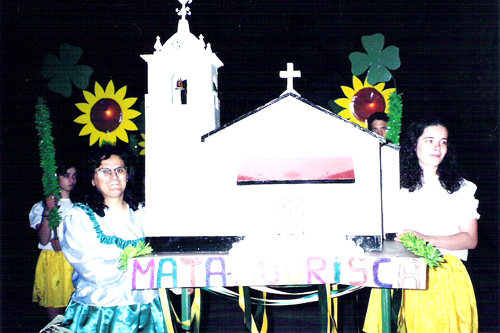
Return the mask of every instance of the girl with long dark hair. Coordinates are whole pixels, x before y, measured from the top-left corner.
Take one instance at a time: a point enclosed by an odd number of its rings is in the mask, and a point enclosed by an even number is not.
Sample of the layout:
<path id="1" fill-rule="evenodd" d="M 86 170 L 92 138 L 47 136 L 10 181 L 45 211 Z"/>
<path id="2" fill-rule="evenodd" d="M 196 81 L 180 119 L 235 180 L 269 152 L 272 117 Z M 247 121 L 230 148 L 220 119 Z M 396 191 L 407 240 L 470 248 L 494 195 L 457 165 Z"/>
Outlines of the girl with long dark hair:
<path id="1" fill-rule="evenodd" d="M 400 155 L 400 179 L 401 189 L 398 204 L 401 213 L 398 220 L 396 241 L 405 233 L 412 232 L 419 238 L 438 248 L 444 256 L 445 262 L 441 267 L 428 270 L 428 284 L 426 290 L 403 290 L 403 298 L 399 318 L 398 331 L 409 332 L 478 332 L 477 306 L 473 287 L 467 271 L 462 261 L 467 260 L 468 250 L 476 247 L 478 242 L 477 221 L 479 214 L 477 213 L 478 201 L 474 196 L 476 189 L 475 185 L 461 177 L 456 168 L 456 162 L 448 136 L 448 128 L 437 119 L 427 119 L 410 125 L 401 146 Z M 373 315 L 380 306 L 380 299 L 372 294 L 364 328 L 365 332 L 380 332 L 381 327 L 379 319 Z"/>

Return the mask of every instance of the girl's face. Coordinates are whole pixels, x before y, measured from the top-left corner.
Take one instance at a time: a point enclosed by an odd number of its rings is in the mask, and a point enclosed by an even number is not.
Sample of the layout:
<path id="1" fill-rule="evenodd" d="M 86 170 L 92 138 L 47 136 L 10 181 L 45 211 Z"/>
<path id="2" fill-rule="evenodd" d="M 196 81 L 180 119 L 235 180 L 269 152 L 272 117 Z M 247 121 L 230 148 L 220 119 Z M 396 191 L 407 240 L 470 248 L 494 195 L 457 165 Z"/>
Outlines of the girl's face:
<path id="1" fill-rule="evenodd" d="M 75 167 L 70 167 L 72 168 L 67 169 L 66 173 L 58 176 L 59 182 L 59 187 L 61 191 L 71 192 L 74 188 L 76 184 L 77 180 L 77 173 Z"/>
<path id="2" fill-rule="evenodd" d="M 95 170 L 94 176 L 92 183 L 99 191 L 103 195 L 104 199 L 124 197 L 123 196 L 127 183 L 127 171 L 124 162 L 120 156 L 116 155 L 111 155 L 108 159 L 101 161 L 100 167 Z"/>
<path id="3" fill-rule="evenodd" d="M 444 126 L 438 125 L 426 127 L 418 140 L 416 152 L 420 165 L 423 170 L 432 170 L 437 171 L 437 168 L 446 155 L 447 151 L 448 131 Z"/>

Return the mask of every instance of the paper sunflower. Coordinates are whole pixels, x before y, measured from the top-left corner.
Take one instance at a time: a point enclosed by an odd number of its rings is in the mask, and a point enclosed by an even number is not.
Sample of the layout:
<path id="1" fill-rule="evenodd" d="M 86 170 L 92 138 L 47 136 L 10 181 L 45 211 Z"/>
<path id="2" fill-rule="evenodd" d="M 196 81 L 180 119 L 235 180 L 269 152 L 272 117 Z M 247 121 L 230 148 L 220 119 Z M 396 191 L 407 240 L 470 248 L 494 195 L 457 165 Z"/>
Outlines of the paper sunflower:
<path id="1" fill-rule="evenodd" d="M 137 117 L 142 113 L 129 108 L 138 100 L 135 97 L 125 98 L 127 86 L 120 88 L 116 93 L 112 79 L 108 84 L 105 91 L 96 81 L 95 86 L 95 95 L 87 91 L 83 91 L 84 96 L 87 103 L 76 103 L 77 108 L 84 113 L 75 119 L 74 122 L 85 125 L 80 132 L 78 136 L 90 135 L 90 146 L 99 141 L 100 146 L 105 141 L 114 144 L 117 138 L 128 143 L 128 136 L 126 131 L 133 131 L 138 130 L 137 126 L 130 120 Z"/>
<path id="2" fill-rule="evenodd" d="M 366 120 L 375 112 L 383 112 L 388 113 L 389 97 L 395 90 L 395 88 L 385 89 L 384 91 L 385 83 L 380 83 L 374 86 L 370 85 L 365 79 L 364 85 L 356 76 L 353 76 L 353 88 L 345 86 L 341 86 L 346 98 L 340 98 L 335 100 L 335 103 L 343 108 L 339 115 L 365 128 L 367 128 Z"/>

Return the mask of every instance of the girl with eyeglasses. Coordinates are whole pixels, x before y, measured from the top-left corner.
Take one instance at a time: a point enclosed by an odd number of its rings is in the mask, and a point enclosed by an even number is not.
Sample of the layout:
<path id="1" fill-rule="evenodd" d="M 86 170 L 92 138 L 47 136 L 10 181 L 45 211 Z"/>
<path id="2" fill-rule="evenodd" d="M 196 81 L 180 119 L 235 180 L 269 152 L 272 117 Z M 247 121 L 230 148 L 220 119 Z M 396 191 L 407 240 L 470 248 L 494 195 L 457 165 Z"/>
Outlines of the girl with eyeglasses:
<path id="1" fill-rule="evenodd" d="M 77 203 L 65 219 L 61 246 L 65 255 L 75 270 L 73 281 L 76 289 L 66 310 L 65 319 L 62 326 L 74 332 L 166 332 L 160 301 L 156 290 L 131 290 L 132 283 L 127 273 L 118 269 L 120 256 L 124 248 L 130 245 L 134 246 L 145 237 L 143 227 L 145 216 L 144 206 L 134 198 L 132 190 L 129 186 L 133 172 L 132 166 L 128 164 L 128 155 L 113 146 L 103 146 L 94 156 L 90 170 L 90 183 L 94 189 L 91 195 L 87 197 L 86 204 Z"/>
<path id="2" fill-rule="evenodd" d="M 29 214 L 30 226 L 38 231 L 39 241 L 38 247 L 41 251 L 37 263 L 35 274 L 35 280 L 33 290 L 33 302 L 38 302 L 40 306 L 46 307 L 48 316 L 52 319 L 64 312 L 74 288 L 71 280 L 73 269 L 66 259 L 61 251 L 60 243 L 58 239 L 61 237 L 61 228 L 57 228 L 58 234 L 58 238 L 55 237 L 55 232 L 49 228 L 49 223 L 47 218 L 51 210 L 58 206 L 58 211 L 63 219 L 74 204 L 70 197 L 74 189 L 77 182 L 77 172 L 75 167 L 70 164 L 60 164 L 56 171 L 61 196 L 59 201 L 56 199 L 56 195 L 51 195 L 35 204 L 32 208 Z"/>

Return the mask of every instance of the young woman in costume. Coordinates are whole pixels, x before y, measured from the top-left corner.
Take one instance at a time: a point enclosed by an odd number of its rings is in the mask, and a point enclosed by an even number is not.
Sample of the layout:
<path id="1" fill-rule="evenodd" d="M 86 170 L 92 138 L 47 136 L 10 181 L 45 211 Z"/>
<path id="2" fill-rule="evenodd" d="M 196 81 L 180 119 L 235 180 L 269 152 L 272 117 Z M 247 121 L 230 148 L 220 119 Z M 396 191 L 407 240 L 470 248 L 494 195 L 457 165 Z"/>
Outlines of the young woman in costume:
<path id="1" fill-rule="evenodd" d="M 426 290 L 403 290 L 402 305 L 399 316 L 398 331 L 409 332 L 478 332 L 477 306 L 473 287 L 467 271 L 462 261 L 467 260 L 468 250 L 476 247 L 478 241 L 477 222 L 480 216 L 477 212 L 478 200 L 474 197 L 476 186 L 459 175 L 455 167 L 455 161 L 448 139 L 448 131 L 445 125 L 435 118 L 411 124 L 406 137 L 401 146 L 400 156 L 401 188 L 399 205 L 402 213 L 399 222 L 396 240 L 409 231 L 439 249 L 444 256 L 445 262 L 442 266 L 434 269 L 428 269 L 428 284 Z M 381 332 L 381 326 L 379 318 L 380 306 L 379 290 L 373 289 L 364 328 L 365 332 Z"/>
<path id="2" fill-rule="evenodd" d="M 38 302 L 40 306 L 45 307 L 51 320 L 59 314 L 63 314 L 71 296 L 74 290 L 72 279 L 73 268 L 67 261 L 61 251 L 59 240 L 55 238 L 54 231 L 50 229 L 47 217 L 50 211 L 57 205 L 62 218 L 64 218 L 73 205 L 70 196 L 77 182 L 77 172 L 75 167 L 70 165 L 60 165 L 57 169 L 57 175 L 61 197 L 58 202 L 55 195 L 51 195 L 44 200 L 36 203 L 32 208 L 29 214 L 30 226 L 38 231 L 39 239 L 39 243 L 38 247 L 42 250 L 39 256 L 36 268 L 34 288 L 33 289 L 33 301 Z M 58 228 L 58 238 L 60 238 L 62 228 Z"/>
<path id="3" fill-rule="evenodd" d="M 145 238 L 143 226 L 145 215 L 144 207 L 134 197 L 128 185 L 133 174 L 132 166 L 127 163 L 127 155 L 112 146 L 105 146 L 99 150 L 92 161 L 90 172 L 91 183 L 94 188 L 93 194 L 87 198 L 86 205 L 77 203 L 69 213 L 65 220 L 61 246 L 66 257 L 75 269 L 73 280 L 76 289 L 66 310 L 63 326 L 74 332 L 167 332 L 157 290 L 131 290 L 132 282 L 127 273 L 118 269 L 120 256 L 124 248 L 130 245 L 134 246 Z"/>

